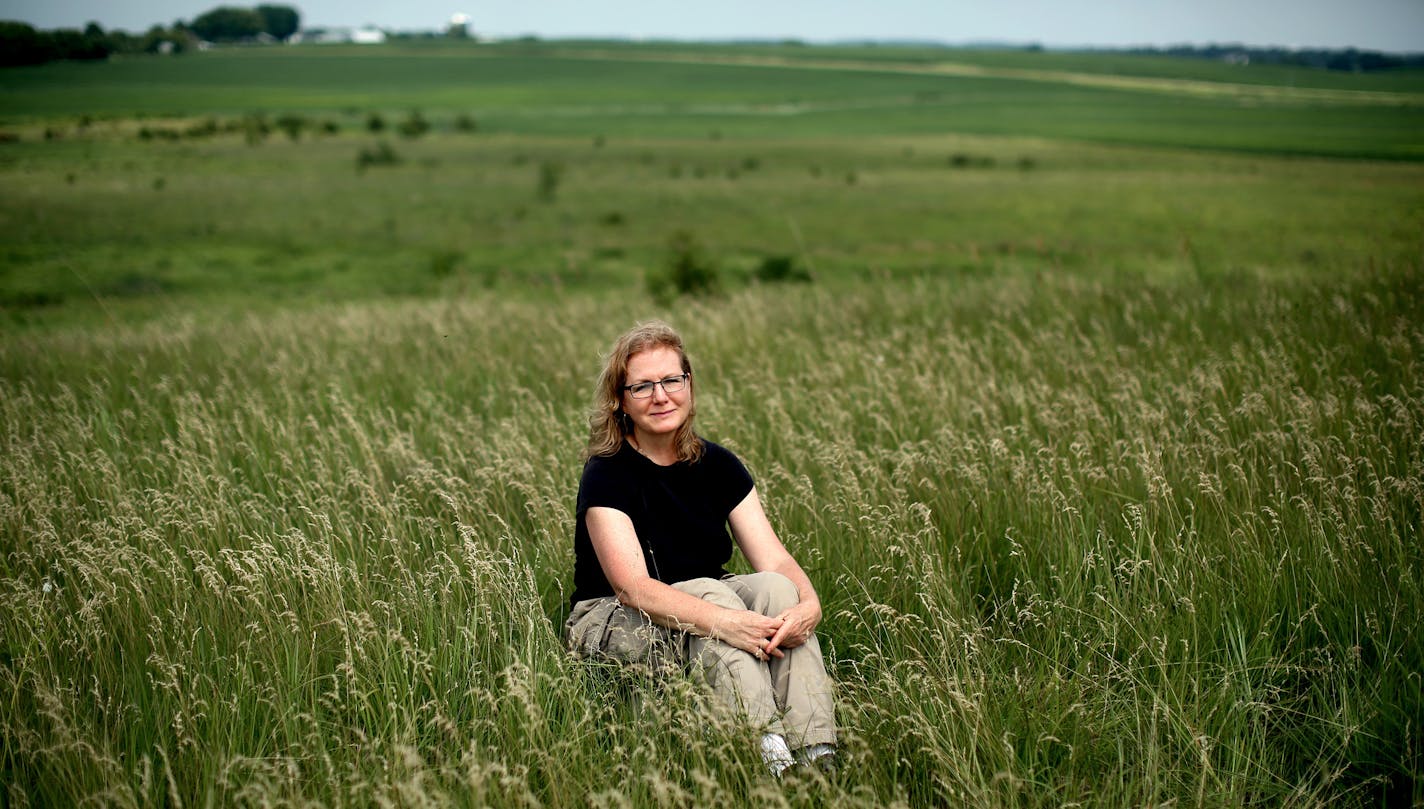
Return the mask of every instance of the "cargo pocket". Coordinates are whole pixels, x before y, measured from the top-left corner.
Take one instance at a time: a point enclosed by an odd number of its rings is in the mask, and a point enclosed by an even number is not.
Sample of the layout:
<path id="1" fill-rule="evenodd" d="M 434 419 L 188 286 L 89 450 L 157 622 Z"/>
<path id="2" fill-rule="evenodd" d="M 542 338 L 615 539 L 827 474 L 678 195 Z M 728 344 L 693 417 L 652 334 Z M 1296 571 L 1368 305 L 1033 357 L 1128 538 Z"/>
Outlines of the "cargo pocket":
<path id="1" fill-rule="evenodd" d="M 565 645 L 569 652 L 579 657 L 593 657 L 602 656 L 607 648 L 612 620 L 621 606 L 615 598 L 601 598 L 578 602 L 566 623 L 566 638 Z"/>

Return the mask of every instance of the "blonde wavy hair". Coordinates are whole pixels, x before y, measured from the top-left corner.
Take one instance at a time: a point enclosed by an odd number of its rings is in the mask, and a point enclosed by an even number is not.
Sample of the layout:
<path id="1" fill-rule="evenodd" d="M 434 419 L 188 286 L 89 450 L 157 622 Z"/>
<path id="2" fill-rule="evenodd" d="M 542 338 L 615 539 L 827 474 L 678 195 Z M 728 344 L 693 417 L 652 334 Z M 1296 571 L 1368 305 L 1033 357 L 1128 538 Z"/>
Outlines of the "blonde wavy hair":
<path id="1" fill-rule="evenodd" d="M 692 374 L 692 367 L 681 338 L 675 329 L 663 321 L 655 320 L 639 324 L 619 337 L 608 354 L 596 385 L 593 406 L 589 416 L 590 436 L 584 455 L 585 459 L 597 456 L 607 457 L 616 454 L 633 428 L 631 420 L 621 408 L 629 360 L 635 355 L 644 351 L 665 347 L 677 351 L 683 373 Z M 694 430 L 695 399 L 690 396 L 688 416 L 673 436 L 678 461 L 697 461 L 702 455 L 703 443 Z"/>

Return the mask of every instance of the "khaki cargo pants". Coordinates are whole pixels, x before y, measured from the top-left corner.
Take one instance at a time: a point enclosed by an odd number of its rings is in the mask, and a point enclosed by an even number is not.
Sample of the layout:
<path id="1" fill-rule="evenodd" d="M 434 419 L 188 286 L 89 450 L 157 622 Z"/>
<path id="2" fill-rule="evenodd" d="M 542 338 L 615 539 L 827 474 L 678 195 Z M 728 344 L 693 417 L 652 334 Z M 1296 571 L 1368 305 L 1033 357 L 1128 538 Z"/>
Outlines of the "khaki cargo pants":
<path id="1" fill-rule="evenodd" d="M 682 668 L 700 673 L 717 697 L 764 732 L 781 733 L 793 749 L 814 744 L 836 743 L 833 697 L 818 641 L 814 634 L 801 646 L 784 650 L 786 656 L 763 662 L 746 652 L 714 639 L 660 627 L 639 610 L 621 605 L 614 596 L 580 601 L 573 609 L 565 625 L 565 644 L 573 654 L 646 666 L 656 672 Z M 764 572 L 716 579 L 701 578 L 671 584 L 673 588 L 730 609 L 748 609 L 772 617 L 800 600 L 794 585 L 779 573 Z"/>

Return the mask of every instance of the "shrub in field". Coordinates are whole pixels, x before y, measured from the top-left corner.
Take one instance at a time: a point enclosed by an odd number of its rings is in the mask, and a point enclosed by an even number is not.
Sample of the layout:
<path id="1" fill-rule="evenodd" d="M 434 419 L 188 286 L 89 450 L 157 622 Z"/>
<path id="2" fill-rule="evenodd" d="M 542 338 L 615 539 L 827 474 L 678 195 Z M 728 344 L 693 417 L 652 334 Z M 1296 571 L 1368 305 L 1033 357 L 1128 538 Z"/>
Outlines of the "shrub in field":
<path id="1" fill-rule="evenodd" d="M 996 160 L 990 156 L 977 156 L 965 153 L 954 153 L 949 157 L 948 162 L 951 167 L 956 169 L 971 168 L 990 168 L 994 167 Z"/>
<path id="2" fill-rule="evenodd" d="M 380 141 L 369 147 L 365 147 L 360 150 L 357 157 L 357 171 L 362 171 L 369 167 L 398 165 L 401 161 L 394 149 L 386 141 Z"/>
<path id="3" fill-rule="evenodd" d="M 797 263 L 793 256 L 777 255 L 764 257 L 758 264 L 753 273 L 753 279 L 763 283 L 774 283 L 795 282 L 808 283 L 813 279 L 808 269 Z"/>
<path id="4" fill-rule="evenodd" d="M 399 133 L 408 138 L 417 138 L 425 134 L 430 128 L 430 124 L 423 116 L 419 110 L 411 110 L 405 119 L 398 126 Z"/>
<path id="5" fill-rule="evenodd" d="M 463 258 L 463 254 L 459 251 L 451 250 L 443 250 L 432 253 L 429 265 L 429 272 L 437 278 L 445 278 L 454 274 Z"/>
<path id="6" fill-rule="evenodd" d="M 297 114 L 290 113 L 280 116 L 276 121 L 276 125 L 280 129 L 293 141 L 299 140 L 302 130 L 306 127 L 307 123 L 306 119 L 302 116 Z"/>
<path id="7" fill-rule="evenodd" d="M 210 137 L 217 134 L 223 129 L 216 118 L 210 116 L 202 121 L 189 126 L 184 133 L 187 137 L 195 139 Z"/>
<path id="8" fill-rule="evenodd" d="M 456 131 L 466 133 L 475 133 L 478 129 L 478 124 L 475 118 L 467 113 L 460 113 L 454 120 L 453 126 Z"/>
<path id="9" fill-rule="evenodd" d="M 562 164 L 556 161 L 544 160 L 539 163 L 536 187 L 536 195 L 539 200 L 551 204 L 556 198 L 562 179 L 564 170 Z"/>
<path id="10" fill-rule="evenodd" d="M 263 142 L 272 129 L 272 125 L 263 113 L 251 113 L 244 117 L 243 122 L 244 137 L 247 144 L 255 146 Z"/>
<path id="11" fill-rule="evenodd" d="M 138 135 L 139 139 L 144 141 L 155 140 L 176 141 L 182 139 L 182 133 L 178 130 L 166 127 L 151 127 L 145 126 L 140 128 Z"/>
<path id="12" fill-rule="evenodd" d="M 667 257 L 662 267 L 648 274 L 646 281 L 648 292 L 658 302 L 667 304 L 679 296 L 705 296 L 717 293 L 721 288 L 720 274 L 714 263 L 709 259 L 693 234 L 687 231 L 676 231 L 669 240 Z"/>
<path id="13" fill-rule="evenodd" d="M 366 122 L 366 127 L 369 132 L 374 133 L 379 133 L 385 130 L 387 125 L 383 116 L 378 112 L 371 112 L 368 116 Z"/>

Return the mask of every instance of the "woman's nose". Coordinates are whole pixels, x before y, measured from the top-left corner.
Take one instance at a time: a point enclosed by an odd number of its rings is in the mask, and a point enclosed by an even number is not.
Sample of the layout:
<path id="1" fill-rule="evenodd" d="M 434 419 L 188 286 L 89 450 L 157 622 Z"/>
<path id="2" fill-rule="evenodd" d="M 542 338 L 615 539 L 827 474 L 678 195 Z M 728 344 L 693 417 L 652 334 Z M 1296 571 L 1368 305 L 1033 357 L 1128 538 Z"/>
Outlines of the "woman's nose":
<path id="1" fill-rule="evenodd" d="M 670 398 L 660 382 L 654 385 L 653 395 L 654 401 L 661 402 L 666 401 Z"/>

